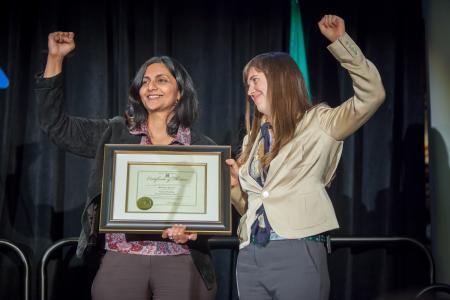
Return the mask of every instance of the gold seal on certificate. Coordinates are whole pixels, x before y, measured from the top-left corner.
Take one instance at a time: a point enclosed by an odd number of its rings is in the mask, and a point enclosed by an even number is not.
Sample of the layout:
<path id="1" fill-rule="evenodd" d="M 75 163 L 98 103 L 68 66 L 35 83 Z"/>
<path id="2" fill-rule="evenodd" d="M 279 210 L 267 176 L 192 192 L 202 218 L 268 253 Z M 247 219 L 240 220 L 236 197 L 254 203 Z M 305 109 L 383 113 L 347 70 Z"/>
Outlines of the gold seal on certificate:
<path id="1" fill-rule="evenodd" d="M 138 208 L 142 210 L 146 210 L 150 209 L 153 205 L 153 200 L 149 197 L 145 197 L 145 196 L 137 199 L 136 204 Z"/>

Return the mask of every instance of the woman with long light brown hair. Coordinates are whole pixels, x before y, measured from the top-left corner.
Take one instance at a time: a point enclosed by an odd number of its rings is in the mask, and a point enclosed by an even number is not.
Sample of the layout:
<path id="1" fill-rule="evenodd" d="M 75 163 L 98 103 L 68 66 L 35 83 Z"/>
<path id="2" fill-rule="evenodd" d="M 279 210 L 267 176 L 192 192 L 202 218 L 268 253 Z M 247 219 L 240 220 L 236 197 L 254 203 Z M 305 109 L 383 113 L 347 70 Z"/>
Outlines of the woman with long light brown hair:
<path id="1" fill-rule="evenodd" d="M 309 299 L 328 299 L 330 286 L 325 245 L 326 232 L 339 227 L 331 201 L 325 189 L 332 181 L 342 152 L 343 140 L 367 122 L 384 100 L 385 96 L 383 85 L 376 67 L 366 59 L 359 48 L 346 33 L 344 20 L 335 15 L 325 15 L 318 24 L 322 33 L 331 43 L 327 48 L 349 73 L 353 81 L 354 95 L 335 109 L 321 103 L 312 107 L 308 101 L 308 96 L 303 77 L 294 60 L 287 53 L 275 52 L 262 54 L 253 58 L 244 68 L 244 84 L 248 95 L 246 113 L 247 135 L 244 140 L 241 154 L 237 162 L 233 160 L 227 161 L 231 168 L 232 198 L 234 206 L 242 216 L 238 230 L 240 241 L 240 251 L 237 264 L 237 280 L 240 299 Z M 252 103 L 254 107 L 252 119 L 250 115 Z"/>

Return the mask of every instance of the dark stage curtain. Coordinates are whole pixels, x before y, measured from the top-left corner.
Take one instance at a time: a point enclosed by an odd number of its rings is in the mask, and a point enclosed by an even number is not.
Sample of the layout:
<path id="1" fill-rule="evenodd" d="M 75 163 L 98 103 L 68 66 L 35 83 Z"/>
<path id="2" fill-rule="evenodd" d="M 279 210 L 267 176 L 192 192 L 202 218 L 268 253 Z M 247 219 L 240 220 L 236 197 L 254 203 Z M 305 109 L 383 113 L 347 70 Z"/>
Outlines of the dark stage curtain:
<path id="1" fill-rule="evenodd" d="M 47 33 L 58 30 L 75 32 L 77 47 L 74 54 L 64 63 L 66 111 L 73 115 L 96 118 L 108 118 L 124 112 L 130 80 L 141 64 L 151 56 L 165 54 L 175 57 L 187 68 L 193 78 L 199 93 L 202 114 L 196 127 L 220 144 L 232 144 L 237 153 L 243 131 L 244 96 L 242 82 L 242 68 L 252 56 L 266 51 L 288 51 L 290 1 L 261 0 L 237 1 L 66 1 L 45 0 L 28 2 L 7 0 L 2 2 L 0 13 L 0 66 L 9 77 L 11 84 L 7 90 L 0 90 L 1 123 L 0 134 L 0 236 L 18 244 L 30 258 L 33 274 L 32 283 L 33 299 L 38 299 L 38 285 L 36 276 L 42 254 L 55 240 L 79 235 L 80 217 L 85 200 L 90 161 L 57 149 L 39 129 L 33 90 L 34 74 L 44 69 Z M 385 1 L 300 1 L 309 65 L 313 102 L 325 101 L 334 106 L 352 95 L 350 79 L 326 49 L 327 42 L 316 26 L 323 13 L 339 14 L 346 20 L 348 32 L 379 69 L 387 92 L 386 102 L 368 123 L 345 143 L 342 161 L 330 192 L 341 226 L 333 235 L 357 235 L 408 236 L 424 241 L 428 214 L 425 204 L 423 141 L 425 78 L 424 26 L 421 14 L 421 1 L 408 1 L 407 6 Z M 336 249 L 329 259 L 332 287 L 330 299 L 377 299 L 392 293 L 426 285 L 427 273 L 425 260 L 421 261 L 419 253 L 408 249 L 370 250 L 364 249 Z M 49 266 L 50 280 L 49 299 L 89 299 L 90 284 L 96 268 L 71 257 L 73 250 L 63 250 Z M 234 277 L 234 254 L 229 250 L 214 250 L 213 254 L 218 273 L 219 289 L 217 299 L 237 299 Z M 14 255 L 7 251 L 0 255 L 0 299 L 21 299 L 21 285 Z M 234 224 L 239 220 L 235 213 Z"/>
<path id="2" fill-rule="evenodd" d="M 335 67 L 334 59 L 322 50 L 327 42 L 317 37 L 315 22 L 325 10 L 345 17 L 349 33 L 367 56 L 379 69 L 386 91 L 386 102 L 365 126 L 345 142 L 343 156 L 334 182 L 330 190 L 341 228 L 331 234 L 342 236 L 407 236 L 429 244 L 426 234 L 426 227 L 429 222 L 429 214 L 425 199 L 424 127 L 426 85 L 426 72 L 424 30 L 420 1 L 410 1 L 406 4 L 401 1 L 318 1 L 302 1 L 302 11 L 306 25 L 306 36 L 312 89 L 315 100 L 325 101 L 334 106 L 351 93 L 350 80 L 344 70 Z M 343 250 L 336 251 L 330 260 L 330 270 L 332 281 L 331 299 L 392 299 L 404 299 L 426 282 L 427 264 L 419 252 L 405 248 L 390 248 L 389 251 L 379 250 L 356 249 L 352 252 Z"/>

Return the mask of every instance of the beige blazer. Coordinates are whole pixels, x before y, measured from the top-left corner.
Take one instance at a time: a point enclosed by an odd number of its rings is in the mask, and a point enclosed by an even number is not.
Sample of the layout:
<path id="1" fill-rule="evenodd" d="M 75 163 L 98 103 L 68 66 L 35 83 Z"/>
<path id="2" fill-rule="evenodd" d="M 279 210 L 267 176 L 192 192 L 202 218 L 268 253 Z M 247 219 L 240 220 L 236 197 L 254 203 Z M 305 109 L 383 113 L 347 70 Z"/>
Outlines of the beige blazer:
<path id="1" fill-rule="evenodd" d="M 384 100 L 385 92 L 378 72 L 375 66 L 365 58 L 360 49 L 349 36 L 346 34 L 327 47 L 333 55 L 349 73 L 353 82 L 354 95 L 335 109 L 323 104 L 317 105 L 307 111 L 297 126 L 294 138 L 282 148 L 276 157 L 271 162 L 264 187 L 260 186 L 249 174 L 249 161 L 240 167 L 239 172 L 240 187 L 232 189 L 232 203 L 242 216 L 238 230 L 241 249 L 249 244 L 249 234 L 251 226 L 255 219 L 255 213 L 258 207 L 263 203 L 269 221 L 274 231 L 279 235 L 286 238 L 299 238 L 317 234 L 334 229 L 339 227 L 333 207 L 325 188 L 332 181 L 341 156 L 344 139 L 353 133 L 365 123 L 374 113 Z M 246 136 L 242 147 L 246 147 L 247 137 Z M 251 157 L 256 149 L 256 142 L 253 147 Z M 242 192 L 249 196 L 245 198 Z"/>

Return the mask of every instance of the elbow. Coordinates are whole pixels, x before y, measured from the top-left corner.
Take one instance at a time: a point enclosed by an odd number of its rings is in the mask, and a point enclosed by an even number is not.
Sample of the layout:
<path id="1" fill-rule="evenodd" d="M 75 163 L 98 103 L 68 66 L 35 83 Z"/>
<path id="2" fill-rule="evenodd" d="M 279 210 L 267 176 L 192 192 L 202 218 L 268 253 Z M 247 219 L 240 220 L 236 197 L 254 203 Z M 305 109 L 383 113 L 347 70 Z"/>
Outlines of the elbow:
<path id="1" fill-rule="evenodd" d="M 233 204 L 233 206 L 240 216 L 244 215 L 246 211 L 246 209 L 245 205 L 242 205 L 241 203 L 237 205 Z"/>
<path id="2" fill-rule="evenodd" d="M 380 81 L 380 84 L 374 92 L 373 94 L 374 102 L 378 104 L 378 106 L 379 106 L 384 103 L 386 97 L 386 93 L 384 87 Z"/>
<path id="3" fill-rule="evenodd" d="M 381 76 L 376 68 L 372 65 L 373 66 L 372 70 L 373 70 L 372 76 L 370 76 L 368 80 L 369 82 L 369 86 L 371 86 L 370 91 L 371 92 L 373 101 L 380 106 L 385 101 L 386 95 L 385 90 Z"/>
<path id="4" fill-rule="evenodd" d="M 241 216 L 243 215 L 243 213 L 242 209 L 240 209 L 235 206 L 233 206 L 238 214 Z"/>
<path id="5" fill-rule="evenodd" d="M 375 96 L 376 94 L 376 99 L 380 106 L 385 100 L 386 96 L 386 94 L 385 89 L 380 75 L 378 72 L 377 81 L 376 79 L 377 84 L 375 85 L 376 87 L 376 91 Z"/>
<path id="6" fill-rule="evenodd" d="M 382 103 L 384 102 L 386 97 L 386 93 L 384 88 L 382 84 L 381 86 L 381 89 L 378 96 L 379 102 Z"/>

